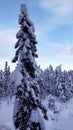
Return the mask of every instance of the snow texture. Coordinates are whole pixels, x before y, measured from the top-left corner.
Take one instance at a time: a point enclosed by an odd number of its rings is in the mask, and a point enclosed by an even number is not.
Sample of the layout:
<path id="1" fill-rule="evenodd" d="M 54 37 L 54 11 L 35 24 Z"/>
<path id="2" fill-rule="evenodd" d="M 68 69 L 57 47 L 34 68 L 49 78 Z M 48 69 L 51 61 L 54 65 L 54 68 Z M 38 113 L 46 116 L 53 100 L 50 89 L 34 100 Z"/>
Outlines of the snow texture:
<path id="1" fill-rule="evenodd" d="M 34 122 L 38 123 L 39 122 L 42 130 L 45 130 L 45 126 L 42 116 L 43 116 L 40 110 L 37 108 L 37 110 L 32 110 L 31 116 L 30 119 L 30 123 L 32 119 L 32 122 Z"/>
<path id="2" fill-rule="evenodd" d="M 73 98 L 69 101 L 65 103 L 58 102 L 56 98 L 55 100 L 55 103 L 58 110 L 58 111 L 59 112 L 54 114 L 54 112 L 48 108 L 48 101 L 49 98 L 45 99 L 43 102 L 44 104 L 48 109 L 48 113 L 47 111 L 49 119 L 50 120 L 46 121 L 44 119 L 45 126 L 46 126 L 45 130 L 73 130 Z M 6 102 L 2 102 L 2 107 L 0 107 L 0 130 L 14 130 L 13 121 L 13 117 L 12 112 L 13 114 L 13 108 L 14 104 L 12 103 L 9 105 L 8 106 Z M 32 117 L 32 119 L 37 121 L 38 120 L 40 121 L 42 120 L 37 116 L 39 112 L 39 115 L 42 114 L 39 110 L 38 108 L 37 111 L 33 110 L 32 113 L 31 119 Z M 41 122 L 43 127 L 44 124 Z"/>
<path id="3" fill-rule="evenodd" d="M 58 113 L 54 113 L 52 110 L 48 109 L 48 110 L 47 114 L 48 112 L 49 121 L 45 121 L 46 130 L 73 130 L 73 99 L 71 99 L 71 100 L 65 103 L 58 102 L 56 99 L 56 106 L 58 111 L 56 112 Z M 47 98 L 44 102 L 45 106 L 49 107 L 46 105 L 46 101 L 48 105 L 48 100 Z"/>
<path id="4" fill-rule="evenodd" d="M 21 12 L 24 16 L 28 16 L 28 13 L 27 8 L 25 4 L 22 4 L 21 7 Z"/>
<path id="5" fill-rule="evenodd" d="M 19 70 L 15 70 L 15 71 L 12 76 L 12 80 L 15 84 L 15 86 L 21 85 L 21 80 L 23 79 L 22 75 Z"/>
<path id="6" fill-rule="evenodd" d="M 15 101 L 11 102 L 13 103 L 7 104 L 7 102 L 3 101 L 0 108 L 0 130 L 14 130 L 13 121 L 13 106 L 14 108 L 13 102 Z"/>

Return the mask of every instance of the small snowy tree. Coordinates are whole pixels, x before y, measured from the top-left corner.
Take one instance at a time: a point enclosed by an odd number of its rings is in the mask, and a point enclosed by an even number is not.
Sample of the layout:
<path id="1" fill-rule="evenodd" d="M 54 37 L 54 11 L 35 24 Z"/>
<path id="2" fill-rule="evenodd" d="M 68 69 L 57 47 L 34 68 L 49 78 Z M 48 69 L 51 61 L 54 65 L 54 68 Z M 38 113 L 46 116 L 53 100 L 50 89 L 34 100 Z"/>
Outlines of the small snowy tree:
<path id="1" fill-rule="evenodd" d="M 14 73 L 14 80 L 16 88 L 16 98 L 15 102 L 14 113 L 13 115 L 15 128 L 19 128 L 19 130 L 45 130 L 44 125 L 43 119 L 41 111 L 43 112 L 45 120 L 46 118 L 47 120 L 46 111 L 39 100 L 39 86 L 37 82 L 35 80 L 35 73 L 37 69 L 35 61 L 35 58 L 39 56 L 36 53 L 37 49 L 36 48 L 36 37 L 34 33 L 35 31 L 34 25 L 30 19 L 29 18 L 29 17 L 26 5 L 22 4 L 21 7 L 21 14 L 19 15 L 19 19 L 20 29 L 17 34 L 16 36 L 18 40 L 16 44 L 15 45 L 16 50 L 17 48 L 14 59 L 11 61 L 14 62 L 18 61 L 18 66 L 17 64 L 16 71 Z"/>
<path id="2" fill-rule="evenodd" d="M 50 110 L 54 111 L 55 113 L 57 110 L 55 102 L 55 98 L 50 94 L 48 97 L 49 101 L 48 105 Z"/>
<path id="3" fill-rule="evenodd" d="M 10 66 L 8 66 L 8 62 L 6 60 L 5 64 L 4 73 L 4 87 L 3 85 L 4 91 L 4 95 L 6 98 L 9 94 L 9 88 L 10 90 L 9 86 L 10 76 Z"/>
<path id="4" fill-rule="evenodd" d="M 3 98 L 4 94 L 4 90 L 3 86 L 4 86 L 3 78 L 4 78 L 3 72 L 4 71 L 0 70 L 0 99 Z"/>

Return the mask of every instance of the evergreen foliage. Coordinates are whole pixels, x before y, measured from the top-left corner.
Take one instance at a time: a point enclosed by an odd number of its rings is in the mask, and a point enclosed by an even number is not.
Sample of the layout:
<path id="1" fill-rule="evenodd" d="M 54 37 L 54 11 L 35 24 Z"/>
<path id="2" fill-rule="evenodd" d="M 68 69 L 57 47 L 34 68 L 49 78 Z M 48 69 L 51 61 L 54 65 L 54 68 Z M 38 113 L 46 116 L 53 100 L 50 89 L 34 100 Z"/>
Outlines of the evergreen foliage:
<path id="1" fill-rule="evenodd" d="M 11 90 L 10 90 L 10 87 L 9 84 L 10 84 L 10 66 L 8 66 L 8 62 L 7 61 L 5 62 L 5 68 L 4 68 L 4 71 L 3 70 L 0 70 L 0 98 L 2 98 L 3 99 L 4 98 L 4 99 L 8 97 L 10 93 Z M 10 90 L 10 91 L 9 91 Z"/>
<path id="2" fill-rule="evenodd" d="M 16 97 L 14 111 L 14 116 L 13 114 L 15 128 L 19 128 L 19 130 L 28 130 L 26 129 L 33 130 L 45 130 L 44 125 L 43 118 L 40 113 L 41 112 L 42 112 L 45 119 L 47 119 L 46 111 L 44 107 L 42 105 L 39 99 L 39 86 L 35 79 L 36 75 L 36 71 L 37 69 L 35 59 L 35 58 L 39 56 L 36 53 L 37 49 L 36 48 L 36 37 L 34 33 L 35 31 L 34 25 L 30 19 L 29 18 L 29 17 L 26 5 L 22 4 L 21 7 L 19 18 L 20 29 L 16 35 L 16 36 L 18 40 L 16 44 L 15 45 L 15 49 L 17 49 L 15 55 L 14 59 L 11 61 L 14 62 L 18 61 L 18 64 L 15 72 L 14 73 L 15 80 L 16 92 Z"/>
<path id="3" fill-rule="evenodd" d="M 51 66 L 45 70 L 41 72 L 37 78 L 37 82 L 39 83 L 40 87 L 41 96 L 39 97 L 43 98 L 49 95 L 49 94 L 53 94 L 52 95 L 57 97 L 61 100 L 59 101 L 65 102 L 72 98 L 73 96 L 73 72 L 72 70 L 67 72 L 68 71 L 62 71 L 61 69 L 61 65 L 59 66 L 57 66 L 55 70 L 54 70 L 52 66 Z"/>

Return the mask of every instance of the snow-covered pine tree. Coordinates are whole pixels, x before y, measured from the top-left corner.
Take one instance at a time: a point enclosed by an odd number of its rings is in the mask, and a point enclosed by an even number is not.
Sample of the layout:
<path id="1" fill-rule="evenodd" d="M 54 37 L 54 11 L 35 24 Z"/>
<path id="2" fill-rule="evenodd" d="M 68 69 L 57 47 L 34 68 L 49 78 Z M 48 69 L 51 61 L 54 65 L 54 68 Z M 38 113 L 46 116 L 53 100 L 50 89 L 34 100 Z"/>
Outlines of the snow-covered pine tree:
<path id="1" fill-rule="evenodd" d="M 43 87 L 40 87 L 41 97 L 42 98 L 46 98 L 46 96 L 48 96 L 50 94 L 54 95 L 54 71 L 52 66 L 50 64 L 49 68 L 48 68 L 43 71 L 41 71 L 41 72 L 37 77 L 37 81 L 39 85 Z"/>
<path id="2" fill-rule="evenodd" d="M 4 90 L 3 85 L 4 87 L 4 81 L 3 83 L 4 79 L 3 81 L 4 77 L 3 70 L 0 70 L 0 100 L 3 98 L 4 94 Z"/>
<path id="3" fill-rule="evenodd" d="M 17 48 L 14 59 L 11 61 L 14 62 L 18 61 L 18 64 L 14 73 L 14 78 L 16 89 L 16 97 L 14 109 L 14 113 L 13 115 L 15 128 L 18 128 L 20 130 L 45 130 L 44 125 L 43 118 L 47 119 L 46 111 L 44 107 L 42 105 L 39 99 L 39 86 L 37 82 L 35 80 L 35 73 L 37 69 L 36 66 L 35 58 L 38 57 L 36 53 L 37 49 L 36 48 L 36 37 L 34 33 L 35 31 L 34 25 L 30 19 L 29 18 L 29 17 L 26 5 L 24 4 L 22 4 L 21 7 L 21 12 L 19 16 L 19 19 L 20 29 L 17 34 L 16 36 L 18 40 L 16 44 L 15 45 L 16 50 Z M 43 117 L 42 115 L 43 112 Z"/>
<path id="4" fill-rule="evenodd" d="M 10 75 L 10 66 L 8 66 L 8 62 L 6 60 L 5 64 L 4 73 L 4 80 L 3 78 L 4 82 L 4 86 L 3 84 L 4 92 L 4 96 L 7 97 L 9 95 L 10 91 L 9 90 L 10 88 L 9 87 Z"/>

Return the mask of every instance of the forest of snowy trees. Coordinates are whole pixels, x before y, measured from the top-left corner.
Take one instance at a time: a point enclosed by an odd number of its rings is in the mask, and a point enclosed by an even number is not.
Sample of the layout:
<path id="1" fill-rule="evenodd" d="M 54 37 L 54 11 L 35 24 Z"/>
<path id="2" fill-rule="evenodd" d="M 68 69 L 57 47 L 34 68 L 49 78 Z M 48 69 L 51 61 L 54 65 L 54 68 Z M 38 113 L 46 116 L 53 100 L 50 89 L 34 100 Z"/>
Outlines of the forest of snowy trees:
<path id="1" fill-rule="evenodd" d="M 62 71 L 61 66 L 61 65 L 56 67 L 54 70 L 51 64 L 47 69 L 43 70 L 38 66 L 36 66 L 37 68 L 35 79 L 36 83 L 37 81 L 39 85 L 39 89 L 40 93 L 39 95 L 40 99 L 44 99 L 50 94 L 57 97 L 60 101 L 65 102 L 72 98 L 73 96 L 73 70 L 67 71 Z M 15 88 L 16 89 L 14 81 L 15 81 L 14 73 L 17 73 L 16 70 L 14 72 L 10 72 L 10 66 L 8 66 L 8 61 L 7 63 L 6 61 L 4 70 L 0 70 L 0 101 L 3 97 L 4 98 L 10 97 L 9 98 L 15 95 L 15 90 L 16 92 Z"/>
<path id="2" fill-rule="evenodd" d="M 0 100 L 4 99 L 8 99 L 6 98 L 9 97 L 11 92 L 10 87 L 11 74 L 10 71 L 10 66 L 8 66 L 8 62 L 6 61 L 4 70 L 1 69 L 0 72 Z"/>
<path id="3" fill-rule="evenodd" d="M 42 99 L 43 100 L 50 95 L 52 95 L 49 99 L 49 109 L 55 109 L 54 103 L 55 103 L 54 97 L 53 99 L 52 96 L 57 98 L 60 102 L 66 102 L 70 100 L 73 96 L 73 72 L 72 70 L 68 71 L 62 71 L 61 66 L 62 65 L 57 66 L 54 70 L 51 64 L 47 69 L 43 70 L 38 66 L 35 60 L 38 56 L 37 53 L 37 49 L 36 47 L 37 43 L 35 33 L 35 28 L 33 23 L 30 19 L 28 13 L 26 5 L 22 4 L 21 7 L 19 18 L 20 29 L 16 35 L 17 41 L 15 45 L 16 53 L 15 51 L 15 56 L 12 61 L 13 63 L 17 62 L 17 65 L 14 71 L 12 72 L 10 72 L 10 66 L 9 66 L 7 61 L 6 61 L 4 70 L 0 70 L 0 100 L 4 100 L 9 99 L 13 97 L 15 97 L 15 103 L 14 108 L 13 117 L 15 128 L 17 128 L 20 130 L 45 130 L 44 124 L 44 120 L 48 120 L 47 114 L 47 110 L 46 109 L 42 103 Z"/>

